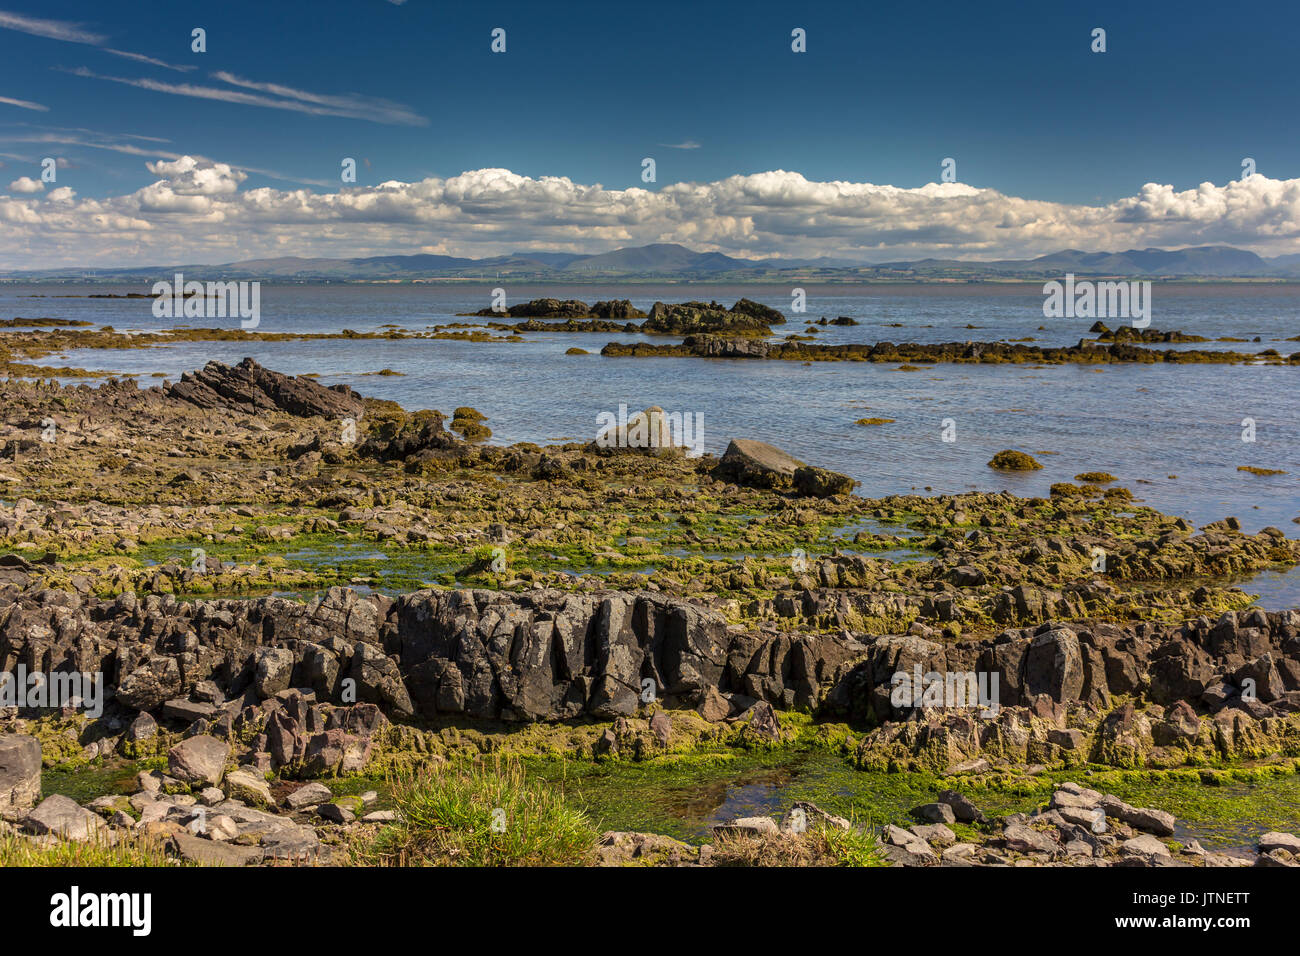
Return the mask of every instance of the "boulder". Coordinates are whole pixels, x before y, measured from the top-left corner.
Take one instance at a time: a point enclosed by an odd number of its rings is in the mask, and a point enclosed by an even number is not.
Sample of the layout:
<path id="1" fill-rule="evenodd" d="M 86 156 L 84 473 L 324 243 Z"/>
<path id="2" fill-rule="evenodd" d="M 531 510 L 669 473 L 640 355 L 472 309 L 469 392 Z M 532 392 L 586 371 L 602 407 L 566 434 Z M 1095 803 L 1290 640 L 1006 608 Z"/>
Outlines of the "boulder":
<path id="1" fill-rule="evenodd" d="M 154 718 L 149 713 L 139 713 L 128 726 L 125 735 L 128 742 L 140 742 L 151 739 L 157 735 L 158 727 Z"/>
<path id="2" fill-rule="evenodd" d="M 284 800 L 285 805 L 292 809 L 299 810 L 315 806 L 332 800 L 333 795 L 328 786 L 315 782 L 311 782 L 291 792 Z"/>
<path id="3" fill-rule="evenodd" d="M 8 734 L 0 737 L 0 813 L 32 807 L 41 792 L 42 751 L 38 739 L 30 735 Z"/>
<path id="4" fill-rule="evenodd" d="M 793 476 L 793 486 L 798 493 L 811 497 L 824 498 L 851 493 L 857 483 L 847 475 L 814 466 L 802 466 L 795 469 Z"/>
<path id="5" fill-rule="evenodd" d="M 1025 691 L 1031 697 L 1038 694 L 1048 694 L 1055 702 L 1070 702 L 1078 699 L 1084 683 L 1083 660 L 1077 635 L 1067 628 L 1057 627 L 1035 636 L 1029 646 L 1025 659 Z"/>
<path id="6" fill-rule="evenodd" d="M 1270 853 L 1276 850 L 1284 850 L 1295 856 L 1300 856 L 1300 836 L 1276 831 L 1272 831 L 1262 835 L 1259 840 L 1260 853 Z"/>
<path id="7" fill-rule="evenodd" d="M 254 687 L 260 697 L 269 698 L 290 687 L 295 657 L 293 652 L 287 648 L 271 647 L 259 647 L 254 652 Z"/>
<path id="8" fill-rule="evenodd" d="M 52 834 L 63 839 L 81 842 L 92 840 L 105 824 L 100 816 L 82 807 L 66 796 L 56 794 L 48 797 L 26 816 L 22 822 L 28 831 L 38 834 Z"/>
<path id="9" fill-rule="evenodd" d="M 338 775 L 359 772 L 364 768 L 370 757 L 372 746 L 370 738 L 347 733 L 343 729 L 335 728 L 313 736 L 308 740 L 303 761 L 303 772 L 309 776 Z"/>
<path id="10" fill-rule="evenodd" d="M 1062 851 L 1061 846 L 1046 833 L 1033 829 L 1023 824 L 1013 823 L 1004 828 L 1002 839 L 1007 848 L 1015 852 L 1026 854 L 1042 854 L 1055 855 Z"/>
<path id="11" fill-rule="evenodd" d="M 944 790 L 938 794 L 937 801 L 947 805 L 951 808 L 956 820 L 965 823 L 981 823 L 985 821 L 985 816 L 971 800 L 955 790 Z"/>
<path id="12" fill-rule="evenodd" d="M 1148 863 L 1152 863 L 1162 859 L 1170 858 L 1171 854 L 1167 846 L 1157 838 L 1149 834 L 1143 834 L 1125 841 L 1120 846 L 1120 853 L 1122 857 Z"/>
<path id="13" fill-rule="evenodd" d="M 730 823 L 714 825 L 711 829 L 715 836 L 723 837 L 728 836 L 740 836 L 751 837 L 776 835 L 780 833 L 780 828 L 776 821 L 770 817 L 764 816 L 737 818 Z"/>
<path id="14" fill-rule="evenodd" d="M 175 746 L 168 752 L 168 768 L 171 775 L 184 783 L 216 786 L 222 782 L 225 765 L 230 753 L 230 748 L 225 742 L 206 735 L 199 735 L 188 738 Z"/>
<path id="15" fill-rule="evenodd" d="M 238 769 L 226 774 L 224 781 L 225 796 L 256 806 L 269 806 L 273 804 L 273 797 L 269 786 L 265 779 L 247 770 Z"/>
<path id="16" fill-rule="evenodd" d="M 772 445 L 759 441 L 747 439 L 732 439 L 714 472 L 718 478 L 757 488 L 787 489 L 793 486 L 796 469 L 806 467 L 804 463 Z"/>
<path id="17" fill-rule="evenodd" d="M 944 802 L 936 802 L 921 805 L 913 809 L 912 814 L 919 819 L 938 824 L 947 824 L 956 822 L 956 815 L 952 806 Z"/>
<path id="18" fill-rule="evenodd" d="M 152 655 L 141 664 L 132 669 L 121 681 L 117 690 L 117 698 L 124 706 L 141 711 L 153 710 L 165 701 L 178 695 L 181 690 L 181 672 L 176 658 L 163 655 Z"/>
<path id="19" fill-rule="evenodd" d="M 1098 804 L 1108 816 L 1114 817 L 1135 828 L 1160 836 L 1171 836 L 1175 829 L 1175 818 L 1173 814 L 1155 809 L 1133 807 L 1113 796 L 1105 795 Z"/>

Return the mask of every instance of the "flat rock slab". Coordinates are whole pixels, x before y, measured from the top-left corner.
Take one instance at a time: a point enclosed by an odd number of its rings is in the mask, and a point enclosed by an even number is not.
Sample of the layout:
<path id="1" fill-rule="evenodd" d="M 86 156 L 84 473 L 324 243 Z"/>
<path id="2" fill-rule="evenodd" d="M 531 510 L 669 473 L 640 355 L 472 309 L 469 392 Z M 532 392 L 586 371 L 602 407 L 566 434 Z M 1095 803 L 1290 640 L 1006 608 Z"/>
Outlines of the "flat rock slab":
<path id="1" fill-rule="evenodd" d="M 1144 834 L 1125 841 L 1120 847 L 1120 854 L 1125 857 L 1140 859 L 1149 862 L 1153 862 L 1161 858 L 1169 858 L 1171 854 L 1167 846 L 1154 836 L 1148 834 Z"/>
<path id="2" fill-rule="evenodd" d="M 207 866 L 245 866 L 260 863 L 264 858 L 264 852 L 260 847 L 239 846 L 224 842 L 220 842 L 184 833 L 173 833 L 171 841 L 178 855 L 186 861 Z"/>
<path id="3" fill-rule="evenodd" d="M 104 825 L 104 821 L 96 814 L 82 807 L 66 796 L 55 794 L 47 798 L 24 818 L 23 824 L 29 831 L 39 834 L 52 834 L 63 839 L 84 842 L 93 839 Z"/>
<path id="4" fill-rule="evenodd" d="M 1047 834 L 1033 829 L 1023 824 L 1013 824 L 1006 827 L 1002 835 L 1003 840 L 1008 849 L 1021 853 L 1042 853 L 1052 855 L 1061 852 L 1061 846 Z"/>
<path id="5" fill-rule="evenodd" d="M 733 439 L 729 444 L 719 464 L 719 471 L 738 483 L 770 488 L 788 487 L 792 485 L 795 471 L 806 464 L 782 450 L 764 442 L 748 439 Z"/>
<path id="6" fill-rule="evenodd" d="M 1273 831 L 1264 834 L 1260 837 L 1259 844 L 1261 853 L 1268 853 L 1278 849 L 1286 850 L 1293 855 L 1300 856 L 1300 836 L 1282 832 Z"/>
<path id="7" fill-rule="evenodd" d="M 1169 836 L 1174 833 L 1175 817 L 1170 813 L 1154 809 L 1133 807 L 1108 794 L 1100 802 L 1100 806 L 1108 816 L 1112 816 L 1133 827 L 1160 836 Z"/>
<path id="8" fill-rule="evenodd" d="M 715 836 L 752 836 L 775 835 L 779 833 L 780 829 L 776 821 L 770 817 L 757 816 L 734 819 L 731 823 L 715 825 L 712 830 Z"/>

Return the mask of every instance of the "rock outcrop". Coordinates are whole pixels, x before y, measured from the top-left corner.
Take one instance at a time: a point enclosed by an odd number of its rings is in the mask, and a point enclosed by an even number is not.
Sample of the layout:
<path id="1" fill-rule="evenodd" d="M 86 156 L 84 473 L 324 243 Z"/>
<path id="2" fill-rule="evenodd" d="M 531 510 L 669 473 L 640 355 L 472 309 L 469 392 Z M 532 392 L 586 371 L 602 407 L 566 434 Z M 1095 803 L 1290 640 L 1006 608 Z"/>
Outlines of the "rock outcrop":
<path id="1" fill-rule="evenodd" d="M 737 628 L 709 607 L 651 592 L 421 591 L 392 598 L 335 588 L 308 604 L 276 598 L 179 602 L 170 597 L 123 595 L 111 601 L 50 590 L 10 594 L 0 612 L 0 668 L 104 673 L 119 705 L 176 720 L 213 723 L 300 689 L 314 698 L 285 708 L 290 721 L 263 709 L 250 733 L 267 735 L 264 747 L 280 764 L 301 763 L 327 768 L 364 762 L 365 741 L 385 714 L 397 721 L 446 715 L 522 722 L 632 716 L 647 700 L 725 717 L 760 702 L 886 726 L 876 732 L 882 754 L 943 753 L 942 766 L 985 755 L 1032 760 L 1083 757 L 1132 766 L 1164 751 L 1201 747 L 1227 754 L 1260 751 L 1289 736 L 1300 705 L 1300 613 L 1255 611 L 1173 625 L 1051 622 L 978 640 L 939 643 L 916 635 L 812 635 Z M 900 701 L 895 693 L 898 675 L 939 675 L 940 696 Z"/>
<path id="2" fill-rule="evenodd" d="M 280 411 L 301 417 L 318 416 L 337 419 L 360 419 L 364 408 L 362 400 L 347 386 L 328 388 L 302 376 L 290 376 L 263 367 L 250 358 L 246 358 L 234 367 L 215 361 L 210 362 L 200 371 L 183 375 L 180 381 L 167 387 L 163 392 L 167 397 L 182 400 L 206 410 L 222 409 L 251 414 Z"/>

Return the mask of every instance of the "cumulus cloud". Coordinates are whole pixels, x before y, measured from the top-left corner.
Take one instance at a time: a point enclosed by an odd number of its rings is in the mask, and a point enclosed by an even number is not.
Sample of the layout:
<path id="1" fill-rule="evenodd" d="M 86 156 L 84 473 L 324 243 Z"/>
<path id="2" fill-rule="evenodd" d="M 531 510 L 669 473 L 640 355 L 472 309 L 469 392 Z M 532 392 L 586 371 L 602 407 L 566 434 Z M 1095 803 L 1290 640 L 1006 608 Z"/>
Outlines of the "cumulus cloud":
<path id="1" fill-rule="evenodd" d="M 32 194 L 44 191 L 44 183 L 39 180 L 35 180 L 29 177 L 24 176 L 12 181 L 9 185 L 9 191 L 24 194 Z"/>
<path id="2" fill-rule="evenodd" d="M 150 172 L 163 178 L 155 186 L 163 186 L 169 191 L 179 195 L 219 195 L 236 193 L 240 183 L 247 179 L 247 175 L 227 164 L 202 161 L 191 156 L 183 156 L 173 161 L 160 161 L 145 164 Z"/>
<path id="3" fill-rule="evenodd" d="M 819 182 L 781 169 L 709 182 L 665 185 L 657 191 L 578 183 L 567 177 L 527 177 L 505 169 L 479 169 L 448 177 L 319 191 L 244 186 L 247 176 L 239 167 L 186 155 L 147 163 L 155 180 L 131 193 L 103 198 L 62 197 L 58 203 L 14 196 L 0 198 L 0 267 L 17 268 L 169 261 L 218 262 L 271 255 L 352 257 L 436 249 L 452 254 L 481 257 L 527 248 L 590 252 L 655 242 L 678 242 L 696 249 L 746 257 L 827 255 L 876 262 L 927 256 L 980 259 L 1035 256 L 1071 247 L 1098 250 L 1231 243 L 1266 255 L 1300 251 L 1300 180 L 1272 180 L 1261 175 L 1183 190 L 1149 183 L 1135 194 L 1105 205 L 1076 205 L 1029 199 L 958 183 L 933 183 L 914 188 L 844 181 Z M 36 247 L 43 251 L 39 263 L 25 257 Z"/>

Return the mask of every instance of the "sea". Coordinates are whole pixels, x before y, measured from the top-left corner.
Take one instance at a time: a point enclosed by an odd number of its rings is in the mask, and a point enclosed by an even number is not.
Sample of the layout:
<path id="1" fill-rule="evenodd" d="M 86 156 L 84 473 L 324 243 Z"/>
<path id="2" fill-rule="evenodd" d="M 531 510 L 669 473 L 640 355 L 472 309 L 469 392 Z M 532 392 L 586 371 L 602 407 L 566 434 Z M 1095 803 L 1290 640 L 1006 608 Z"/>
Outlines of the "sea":
<path id="1" fill-rule="evenodd" d="M 807 462 L 852 475 L 866 496 L 1006 490 L 1022 496 L 1047 495 L 1050 485 L 1089 471 L 1109 471 L 1143 503 L 1200 524 L 1235 515 L 1249 532 L 1272 525 L 1295 537 L 1300 529 L 1300 368 L 1264 364 L 940 365 L 902 372 L 896 364 L 602 357 L 599 350 L 609 341 L 677 341 L 661 335 L 534 333 L 517 342 L 475 342 L 444 339 L 188 342 L 130 350 L 75 349 L 43 360 L 159 384 L 213 361 L 236 363 L 248 355 L 269 368 L 351 386 L 362 394 L 396 401 L 407 409 L 475 407 L 486 416 L 493 443 L 588 441 L 624 405 L 631 413 L 652 406 L 693 418 L 705 451 L 720 455 L 733 437 L 768 441 Z M 775 336 L 800 333 L 813 322 L 820 343 L 1024 341 L 1039 346 L 1070 346 L 1091 335 L 1094 318 L 1045 318 L 1042 283 L 804 285 L 806 311 L 797 314 L 790 286 L 766 284 L 518 284 L 489 277 L 482 280 L 391 284 L 261 284 L 259 332 L 431 331 L 493 304 L 493 289 L 503 289 L 507 306 L 543 296 L 586 301 L 625 298 L 647 312 L 655 301 L 716 300 L 728 306 L 743 296 L 781 310 L 788 317 Z M 1154 284 L 1150 327 L 1204 335 L 1211 343 L 1157 347 L 1300 352 L 1300 284 L 1222 283 Z M 184 325 L 239 328 L 239 319 L 159 319 L 150 299 L 88 297 L 150 292 L 150 285 L 0 284 L 0 317 L 75 319 L 126 331 L 159 330 Z M 1040 471 L 1009 473 L 987 467 L 992 454 L 1008 447 L 1028 452 L 1044 465 Z M 851 317 L 857 325 L 818 325 L 839 316 Z M 1244 466 L 1286 472 L 1267 476 L 1238 470 Z M 877 426 L 856 425 L 862 417 L 894 420 Z M 591 354 L 566 355 L 575 345 Z"/>

